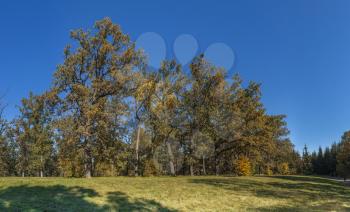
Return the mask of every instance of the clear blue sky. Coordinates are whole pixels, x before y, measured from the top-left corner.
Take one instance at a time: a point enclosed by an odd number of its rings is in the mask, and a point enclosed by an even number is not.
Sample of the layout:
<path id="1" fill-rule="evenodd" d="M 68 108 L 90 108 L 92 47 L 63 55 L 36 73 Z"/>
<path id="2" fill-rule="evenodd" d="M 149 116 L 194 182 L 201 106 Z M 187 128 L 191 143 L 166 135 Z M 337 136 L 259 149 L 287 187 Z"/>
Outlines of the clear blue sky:
<path id="1" fill-rule="evenodd" d="M 213 42 L 222 42 L 228 45 L 234 50 L 236 58 L 235 65 L 229 72 L 239 72 L 244 79 L 262 82 L 263 100 L 269 113 L 277 114 L 281 113 L 286 114 L 293 142 L 299 151 L 305 143 L 313 150 L 320 145 L 324 147 L 339 139 L 342 133 L 350 128 L 350 12 L 350 1 L 312 0 L 267 0 L 215 1 L 207 2 L 171 1 L 73 1 L 28 1 L 4 0 L 0 4 L 0 93 L 6 92 L 6 100 L 9 105 L 6 115 L 10 118 L 16 115 L 15 105 L 18 105 L 21 98 L 28 95 L 29 91 L 40 93 L 49 87 L 56 65 L 62 62 L 63 47 L 70 42 L 69 31 L 78 28 L 90 28 L 96 20 L 107 16 L 117 23 L 135 40 L 144 32 L 157 32 L 165 39 L 168 56 L 172 55 L 172 45 L 177 36 L 184 34 L 190 34 L 197 39 L 200 51 L 204 51 Z"/>

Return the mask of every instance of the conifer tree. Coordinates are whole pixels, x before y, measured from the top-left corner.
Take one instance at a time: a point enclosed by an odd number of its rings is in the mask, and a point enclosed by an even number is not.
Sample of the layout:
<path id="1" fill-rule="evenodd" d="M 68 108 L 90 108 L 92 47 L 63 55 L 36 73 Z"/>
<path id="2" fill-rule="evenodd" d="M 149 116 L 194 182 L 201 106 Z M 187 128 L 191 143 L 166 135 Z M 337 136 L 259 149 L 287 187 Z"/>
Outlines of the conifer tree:
<path id="1" fill-rule="evenodd" d="M 348 131 L 343 134 L 340 144 L 339 152 L 337 156 L 337 165 L 336 170 L 337 168 L 337 172 L 344 180 L 345 181 L 350 175 L 350 131 Z"/>
<path id="2" fill-rule="evenodd" d="M 311 175 L 313 171 L 312 168 L 312 163 L 310 154 L 309 154 L 307 146 L 305 145 L 303 150 L 302 161 L 302 167 L 303 173 L 309 175 L 310 173 Z"/>

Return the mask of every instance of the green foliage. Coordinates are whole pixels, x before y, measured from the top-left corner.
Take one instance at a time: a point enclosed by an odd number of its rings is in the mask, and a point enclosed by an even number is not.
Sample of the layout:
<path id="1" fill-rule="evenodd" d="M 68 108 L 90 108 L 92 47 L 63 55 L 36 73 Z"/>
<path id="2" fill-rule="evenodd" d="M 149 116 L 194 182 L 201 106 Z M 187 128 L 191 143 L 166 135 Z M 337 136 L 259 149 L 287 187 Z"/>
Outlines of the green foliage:
<path id="1" fill-rule="evenodd" d="M 307 175 L 309 175 L 313 173 L 312 161 L 311 156 L 310 156 L 306 145 L 305 145 L 303 150 L 302 163 L 302 172 Z"/>
<path id="2" fill-rule="evenodd" d="M 339 152 L 337 156 L 337 172 L 345 181 L 350 175 L 350 131 L 346 131 L 343 136 L 340 144 L 340 148 Z"/>

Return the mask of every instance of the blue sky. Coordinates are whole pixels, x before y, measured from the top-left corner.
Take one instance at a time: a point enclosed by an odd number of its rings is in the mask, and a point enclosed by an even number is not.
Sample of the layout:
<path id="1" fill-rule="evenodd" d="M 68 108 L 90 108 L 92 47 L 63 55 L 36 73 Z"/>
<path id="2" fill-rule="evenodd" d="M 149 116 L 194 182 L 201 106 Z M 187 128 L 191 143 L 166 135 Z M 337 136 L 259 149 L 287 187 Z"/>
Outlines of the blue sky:
<path id="1" fill-rule="evenodd" d="M 343 132 L 350 129 L 350 100 L 349 96 L 350 86 L 350 31 L 350 1 L 344 0 L 333 1 L 329 0 L 279 0 L 202 1 L 198 2 L 180 1 L 123 1 L 27 1 L 5 0 L 0 2 L 0 93 L 6 93 L 5 99 L 9 106 L 6 111 L 9 118 L 16 116 L 15 105 L 19 104 L 21 98 L 27 96 L 30 90 L 38 94 L 49 87 L 56 65 L 63 61 L 63 47 L 70 42 L 69 31 L 78 28 L 90 28 L 96 20 L 108 16 L 135 40 L 144 32 L 155 32 L 164 37 L 167 57 L 173 57 L 173 43 L 180 34 L 190 34 L 197 40 L 199 49 L 197 53 L 204 52 L 210 44 L 218 42 L 224 43 L 232 48 L 235 54 L 235 62 L 229 73 L 239 72 L 245 80 L 252 80 L 262 83 L 263 101 L 269 113 L 276 114 L 282 113 L 288 116 L 287 120 L 293 142 L 299 151 L 305 143 L 312 149 L 328 145 L 338 140 Z"/>

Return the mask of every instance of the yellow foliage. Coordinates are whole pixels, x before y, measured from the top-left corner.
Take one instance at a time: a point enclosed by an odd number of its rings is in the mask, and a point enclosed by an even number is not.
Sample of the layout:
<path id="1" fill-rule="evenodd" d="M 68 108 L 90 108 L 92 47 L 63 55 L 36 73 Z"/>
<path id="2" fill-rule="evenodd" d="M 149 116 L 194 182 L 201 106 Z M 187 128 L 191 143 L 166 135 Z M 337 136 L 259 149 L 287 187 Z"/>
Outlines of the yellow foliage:
<path id="1" fill-rule="evenodd" d="M 291 174 L 290 173 L 289 167 L 288 163 L 284 162 L 285 163 L 281 163 L 278 168 L 280 173 L 280 174 L 285 175 Z"/>
<path id="2" fill-rule="evenodd" d="M 175 95 L 173 94 L 172 94 L 168 96 L 167 95 L 166 106 L 168 109 L 172 109 L 175 108 L 176 104 L 177 104 L 177 100 Z"/>
<path id="3" fill-rule="evenodd" d="M 240 176 L 250 176 L 252 173 L 252 168 L 251 163 L 248 157 L 242 156 L 235 162 L 236 175 L 237 173 Z"/>
<path id="4" fill-rule="evenodd" d="M 135 98 L 139 101 L 143 100 L 145 96 L 145 94 L 147 94 L 151 93 L 154 89 L 155 85 L 153 81 L 150 80 L 150 81 L 145 82 L 140 85 L 140 87 L 136 90 L 135 94 Z"/>

